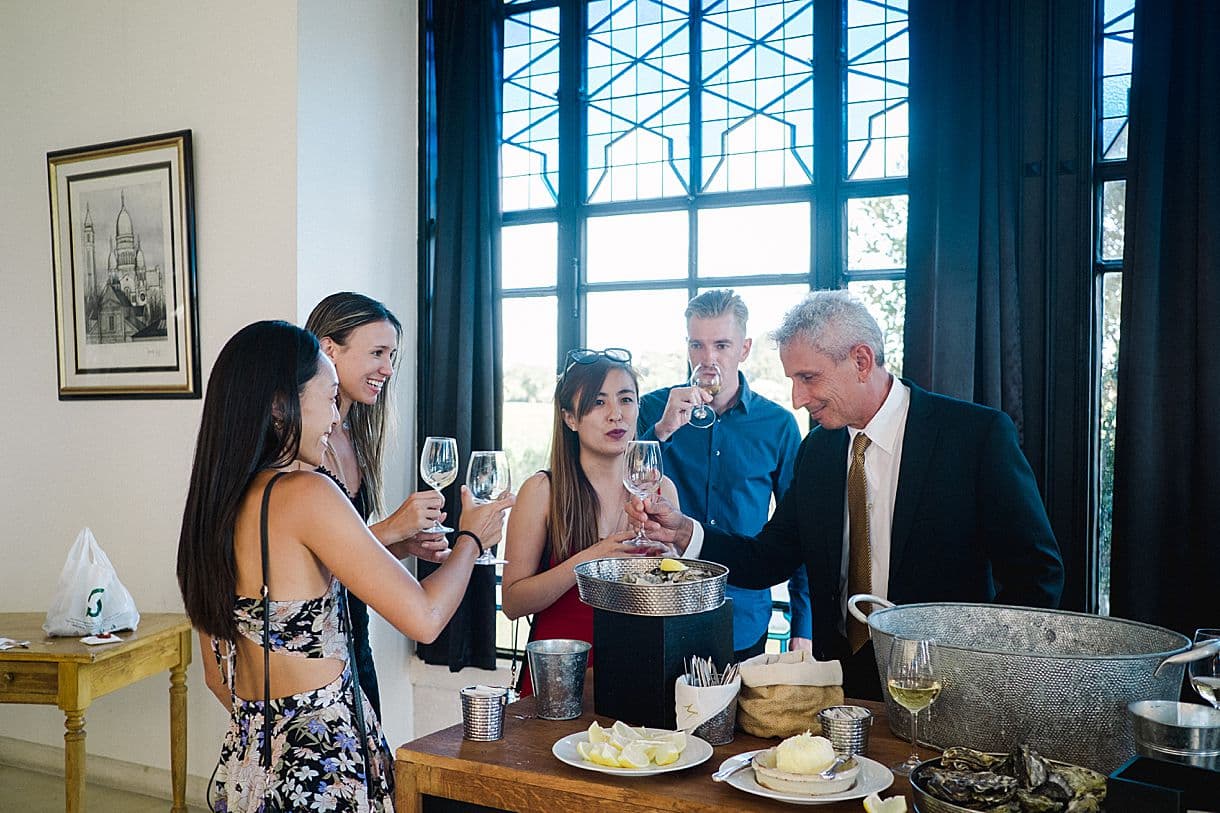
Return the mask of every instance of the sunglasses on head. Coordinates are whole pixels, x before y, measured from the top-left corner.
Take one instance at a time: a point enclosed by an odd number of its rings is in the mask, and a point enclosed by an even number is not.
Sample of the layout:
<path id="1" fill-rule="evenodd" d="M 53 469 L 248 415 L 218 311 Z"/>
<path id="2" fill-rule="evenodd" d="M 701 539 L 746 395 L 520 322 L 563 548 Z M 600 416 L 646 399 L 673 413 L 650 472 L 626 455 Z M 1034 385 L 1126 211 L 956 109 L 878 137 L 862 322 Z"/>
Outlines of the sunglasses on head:
<path id="1" fill-rule="evenodd" d="M 611 347 L 604 350 L 598 350 L 587 348 L 576 348 L 569 350 L 566 356 L 566 364 L 564 373 L 571 369 L 574 364 L 592 364 L 603 358 L 613 362 L 628 364 L 632 361 L 632 355 L 630 351 L 624 348 Z"/>

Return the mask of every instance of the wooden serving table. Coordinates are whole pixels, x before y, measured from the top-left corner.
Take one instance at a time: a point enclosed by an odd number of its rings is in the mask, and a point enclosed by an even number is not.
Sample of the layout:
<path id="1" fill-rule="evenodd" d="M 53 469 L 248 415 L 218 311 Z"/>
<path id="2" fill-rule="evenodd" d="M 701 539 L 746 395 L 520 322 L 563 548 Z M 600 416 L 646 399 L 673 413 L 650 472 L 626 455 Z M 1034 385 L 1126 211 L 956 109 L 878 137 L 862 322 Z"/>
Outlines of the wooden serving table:
<path id="1" fill-rule="evenodd" d="M 84 810 L 85 744 L 85 711 L 96 698 L 168 669 L 170 673 L 170 744 L 173 793 L 173 813 L 186 813 L 185 793 L 187 725 L 186 700 L 186 670 L 192 658 L 191 626 L 185 614 L 152 614 L 141 616 L 138 633 L 121 632 L 122 643 L 90 646 L 73 637 L 48 638 L 41 627 L 45 613 L 0 613 L 0 636 L 30 641 L 29 648 L 16 648 L 0 651 L 0 702 L 56 705 L 65 713 L 65 810 L 72 813 Z"/>
<path id="2" fill-rule="evenodd" d="M 552 745 L 562 737 L 587 728 L 595 720 L 606 726 L 614 721 L 592 714 L 592 674 L 586 680 L 583 716 L 569 721 L 551 721 L 534 718 L 534 698 L 527 698 L 507 706 L 503 739 L 491 742 L 464 741 L 460 724 L 405 744 L 396 751 L 396 810 L 400 813 L 458 809 L 452 802 L 510 811 L 604 811 L 608 813 L 644 813 L 648 811 L 706 812 L 711 811 L 794 811 L 793 805 L 742 792 L 726 783 L 714 783 L 709 777 L 725 759 L 742 752 L 775 746 L 779 741 L 759 739 L 737 731 L 733 743 L 715 748 L 709 761 L 686 770 L 646 777 L 623 777 L 579 769 L 560 762 L 551 752 Z M 888 766 L 902 761 L 910 751 L 909 743 L 895 739 L 890 732 L 882 703 L 860 702 L 877 715 L 870 734 L 867 756 Z M 860 799 L 808 808 L 827 813 L 859 812 L 863 808 Z M 904 795 L 911 805 L 911 788 L 905 777 L 896 776 L 893 785 L 880 796 Z M 925 749 L 920 752 L 929 758 L 936 755 Z"/>

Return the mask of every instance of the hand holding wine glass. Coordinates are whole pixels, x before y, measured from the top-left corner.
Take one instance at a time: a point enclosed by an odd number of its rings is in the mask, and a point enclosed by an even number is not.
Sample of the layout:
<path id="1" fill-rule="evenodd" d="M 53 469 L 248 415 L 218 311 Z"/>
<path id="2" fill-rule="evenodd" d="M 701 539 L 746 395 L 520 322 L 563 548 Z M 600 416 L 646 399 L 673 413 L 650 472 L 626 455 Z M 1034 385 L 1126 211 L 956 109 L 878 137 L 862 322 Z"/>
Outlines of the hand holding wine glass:
<path id="1" fill-rule="evenodd" d="M 455 481 L 458 471 L 457 444 L 455 438 L 428 436 L 424 442 L 420 461 L 420 478 L 438 493 Z M 453 529 L 441 524 L 438 520 L 430 527 L 423 530 L 427 533 L 451 533 Z"/>
<path id="2" fill-rule="evenodd" d="M 935 641 L 894 637 L 888 661 L 887 678 L 887 687 L 893 699 L 912 713 L 911 732 L 912 754 L 902 763 L 893 767 L 894 772 L 901 775 L 909 775 L 922 761 L 918 754 L 917 722 L 919 712 L 931 705 L 940 693 L 942 686 L 936 673 L 937 649 Z"/>
<path id="3" fill-rule="evenodd" d="M 690 386 L 703 390 L 708 395 L 714 398 L 720 391 L 722 387 L 722 381 L 720 367 L 714 363 L 696 364 L 689 380 Z M 705 404 L 700 404 L 693 409 L 691 413 L 690 424 L 698 428 L 708 428 L 715 423 L 716 417 L 715 411 Z"/>
<path id="4" fill-rule="evenodd" d="M 625 468 L 623 482 L 628 492 L 643 500 L 658 489 L 663 476 L 663 468 L 660 444 L 656 441 L 633 441 L 628 442 L 625 454 Z M 641 522 L 633 542 L 639 546 L 651 546 L 654 541 L 648 538 Z"/>
<path id="5" fill-rule="evenodd" d="M 505 497 L 511 490 L 511 476 L 507 457 L 503 451 L 474 451 L 471 456 L 468 466 L 466 483 L 477 505 L 485 505 Z M 506 560 L 496 557 L 491 545 L 487 545 L 485 550 L 475 561 L 475 565 L 484 565 L 507 564 Z"/>
<path id="6" fill-rule="evenodd" d="M 1220 651 L 1215 651 L 1211 656 L 1192 661 L 1189 666 L 1189 677 L 1191 685 L 1198 694 L 1215 708 L 1220 709 Z M 1220 628 L 1199 628 L 1194 635 L 1194 647 L 1211 642 L 1220 642 Z"/>

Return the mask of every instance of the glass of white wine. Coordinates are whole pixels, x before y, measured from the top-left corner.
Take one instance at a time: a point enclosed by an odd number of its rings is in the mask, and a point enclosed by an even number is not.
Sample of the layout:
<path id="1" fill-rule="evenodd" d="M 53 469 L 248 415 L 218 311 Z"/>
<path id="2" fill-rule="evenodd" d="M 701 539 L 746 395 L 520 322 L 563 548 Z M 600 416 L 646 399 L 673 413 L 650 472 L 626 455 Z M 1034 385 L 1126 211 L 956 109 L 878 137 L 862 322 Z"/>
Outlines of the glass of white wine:
<path id="1" fill-rule="evenodd" d="M 420 478 L 438 493 L 455 481 L 458 471 L 457 441 L 453 438 L 428 436 L 424 441 L 420 459 Z M 437 518 L 432 526 L 422 532 L 443 534 L 450 533 L 454 529 L 444 526 Z"/>
<path id="2" fill-rule="evenodd" d="M 1198 694 L 1215 708 L 1220 709 L 1220 652 L 1215 652 L 1211 656 L 1192 661 L 1189 666 L 1189 677 L 1191 685 Z M 1220 641 L 1220 628 L 1199 628 L 1194 635 L 1194 647 L 1214 641 Z"/>
<path id="3" fill-rule="evenodd" d="M 511 491 L 511 475 L 506 454 L 502 451 L 473 451 L 469 460 L 466 483 L 476 504 L 488 504 L 506 496 Z M 492 548 L 488 547 L 475 561 L 475 565 L 488 565 L 507 564 L 506 560 L 497 557 Z"/>
<path id="4" fill-rule="evenodd" d="M 917 724 L 919 712 L 931 705 L 940 693 L 942 685 L 937 675 L 937 646 L 934 640 L 908 639 L 897 637 L 893 639 L 888 661 L 887 686 L 891 696 L 896 702 L 910 711 L 912 716 L 911 731 L 912 753 L 904 762 L 891 768 L 896 774 L 909 775 L 922 761 L 918 754 Z"/>
<path id="5" fill-rule="evenodd" d="M 634 440 L 628 442 L 625 454 L 624 486 L 633 495 L 643 500 L 656 491 L 663 477 L 663 468 L 660 444 L 656 441 L 642 441 Z M 652 545 L 652 541 L 647 536 L 641 523 L 632 542 L 638 546 Z"/>
<path id="6" fill-rule="evenodd" d="M 709 395 L 715 397 L 721 390 L 722 386 L 721 369 L 714 363 L 696 364 L 693 370 L 689 382 L 689 386 L 701 389 Z M 690 424 L 698 428 L 709 428 L 715 423 L 716 417 L 715 411 L 705 404 L 701 404 L 692 410 Z"/>

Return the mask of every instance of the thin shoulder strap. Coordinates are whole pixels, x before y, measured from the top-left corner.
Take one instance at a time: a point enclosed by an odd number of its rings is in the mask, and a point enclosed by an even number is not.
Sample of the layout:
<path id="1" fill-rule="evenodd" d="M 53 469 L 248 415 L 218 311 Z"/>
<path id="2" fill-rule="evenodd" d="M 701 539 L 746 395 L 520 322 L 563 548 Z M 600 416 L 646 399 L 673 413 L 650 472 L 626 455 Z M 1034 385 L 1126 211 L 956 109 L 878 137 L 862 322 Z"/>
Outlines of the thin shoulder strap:
<path id="1" fill-rule="evenodd" d="M 286 472 L 280 472 L 272 476 L 265 487 L 262 499 L 260 513 L 260 540 L 261 546 L 263 627 L 264 672 L 263 740 L 262 745 L 262 765 L 265 770 L 270 771 L 271 767 L 270 675 L 270 641 L 269 632 L 271 621 L 269 586 L 268 508 L 272 487 Z"/>

